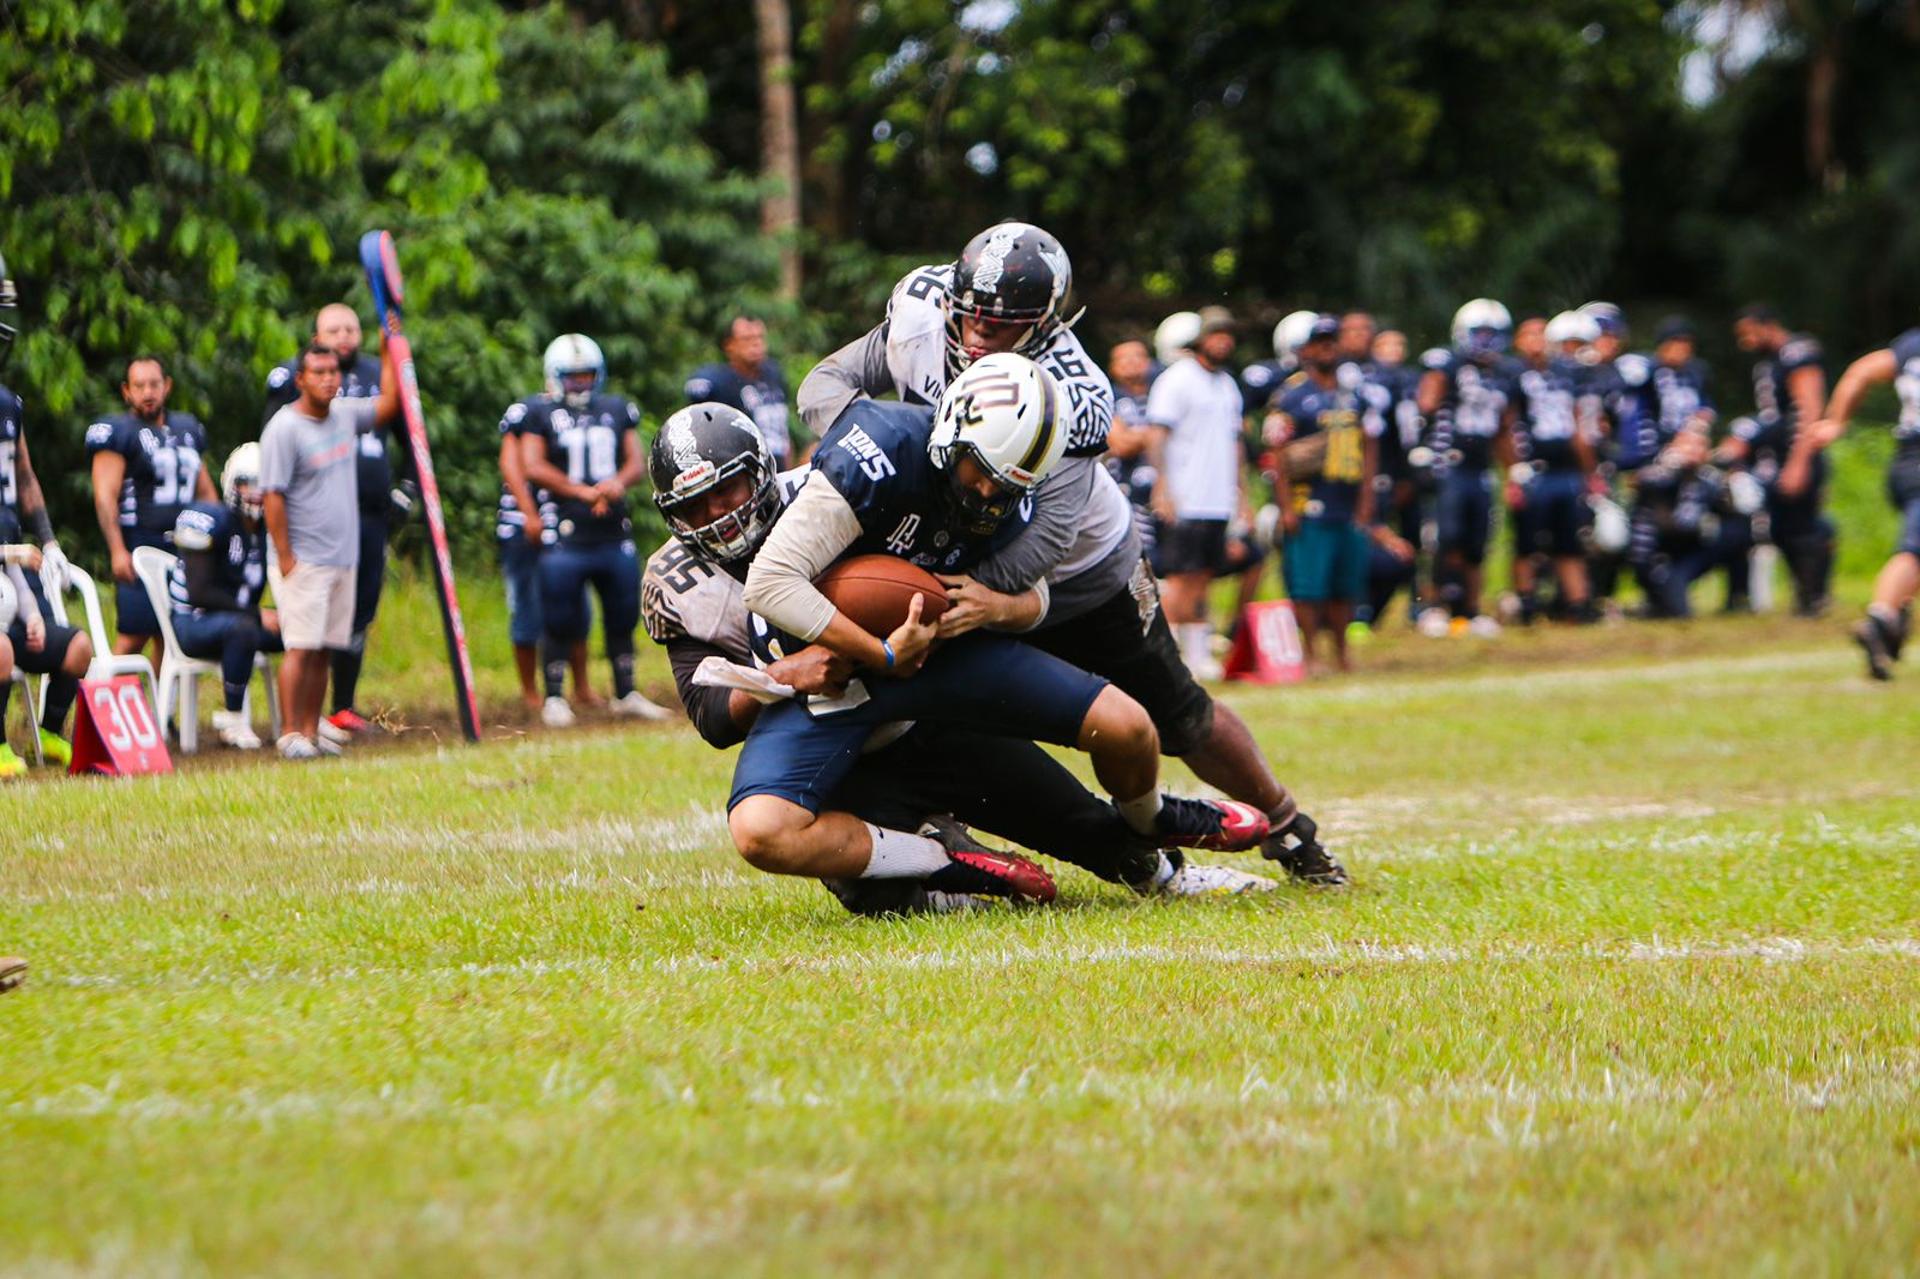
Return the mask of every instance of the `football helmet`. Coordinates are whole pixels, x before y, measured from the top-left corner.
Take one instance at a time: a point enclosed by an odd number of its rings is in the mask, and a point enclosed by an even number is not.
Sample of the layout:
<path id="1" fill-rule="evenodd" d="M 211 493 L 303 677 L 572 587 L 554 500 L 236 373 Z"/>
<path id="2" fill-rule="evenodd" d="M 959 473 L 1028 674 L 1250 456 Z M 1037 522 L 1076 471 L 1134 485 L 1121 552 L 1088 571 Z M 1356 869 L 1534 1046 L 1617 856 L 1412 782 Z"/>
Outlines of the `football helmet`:
<path id="1" fill-rule="evenodd" d="M 1455 313 L 1451 327 L 1452 342 L 1456 349 L 1471 356 L 1495 355 L 1505 351 L 1511 336 L 1513 326 L 1509 310 L 1497 300 L 1477 298 L 1462 305 Z"/>
<path id="2" fill-rule="evenodd" d="M 705 402 L 683 407 L 666 420 L 651 446 L 649 465 L 655 502 L 676 538 L 719 562 L 737 562 L 751 557 L 769 533 L 781 507 L 776 464 L 755 422 L 740 410 L 720 403 Z M 710 519 L 701 498 L 731 483 L 737 477 L 746 477 L 745 493 L 738 504 Z"/>
<path id="3" fill-rule="evenodd" d="M 969 241 L 954 264 L 951 286 L 947 294 L 946 346 L 949 381 L 972 362 L 962 343 L 961 319 L 970 318 L 1027 326 L 1010 350 L 1027 356 L 1039 352 L 1058 329 L 1071 284 L 1071 266 L 1065 250 L 1053 235 L 1026 222 L 1006 221 L 985 230 Z"/>
<path id="4" fill-rule="evenodd" d="M 975 361 L 942 393 L 928 447 L 930 461 L 948 477 L 947 490 L 958 528 L 981 536 L 995 530 L 1058 462 L 1066 447 L 1066 426 L 1061 420 L 1059 389 L 1052 376 L 1024 356 L 998 352 Z M 959 478 L 958 462 L 967 457 L 994 484 L 994 494 L 985 496 Z"/>
<path id="5" fill-rule="evenodd" d="M 605 383 L 606 369 L 604 357 L 598 344 L 588 337 L 577 333 L 568 333 L 555 338 L 546 349 L 543 358 L 544 381 L 546 393 L 573 408 L 584 408 Z M 591 374 L 593 383 L 587 389 L 570 389 L 567 384 L 568 377 Z"/>
<path id="6" fill-rule="evenodd" d="M 6 266 L 4 256 L 0 254 L 0 364 L 4 364 L 17 333 L 14 318 L 18 303 L 17 291 Z"/>
<path id="7" fill-rule="evenodd" d="M 1298 366 L 1296 353 L 1298 347 L 1305 344 L 1318 316 L 1316 312 L 1309 310 L 1298 310 L 1283 317 L 1276 325 L 1273 336 L 1275 359 L 1283 368 L 1290 371 Z"/>
<path id="8" fill-rule="evenodd" d="M 260 486 L 261 452 L 257 442 L 249 441 L 236 447 L 228 456 L 221 472 L 221 484 L 223 499 L 228 507 L 247 518 L 257 520 L 261 518 L 263 511 L 263 494 Z"/>
<path id="9" fill-rule="evenodd" d="M 1572 341 L 1588 345 L 1600 336 L 1600 324 L 1590 315 L 1578 310 L 1560 312 L 1547 323 L 1545 337 L 1550 347 L 1557 347 L 1562 343 Z"/>
<path id="10" fill-rule="evenodd" d="M 1173 364 L 1198 341 L 1202 325 L 1200 317 L 1196 311 L 1179 311 L 1166 316 L 1153 333 L 1153 344 L 1156 357 L 1163 366 Z"/>
<path id="11" fill-rule="evenodd" d="M 1604 301 L 1590 301 L 1579 308 L 1580 312 L 1592 318 L 1599 327 L 1602 334 L 1624 338 L 1629 330 L 1624 315 L 1617 305 Z"/>

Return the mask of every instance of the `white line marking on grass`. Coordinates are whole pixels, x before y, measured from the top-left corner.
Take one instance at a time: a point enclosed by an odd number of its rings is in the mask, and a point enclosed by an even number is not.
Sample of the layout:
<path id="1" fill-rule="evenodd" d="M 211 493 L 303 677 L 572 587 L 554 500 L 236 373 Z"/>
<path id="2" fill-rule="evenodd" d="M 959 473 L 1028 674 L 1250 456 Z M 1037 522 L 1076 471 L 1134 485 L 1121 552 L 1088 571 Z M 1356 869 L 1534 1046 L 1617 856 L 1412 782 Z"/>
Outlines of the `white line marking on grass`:
<path id="1" fill-rule="evenodd" d="M 1844 653 L 1817 650 L 1804 652 L 1759 654 L 1745 657 L 1685 658 L 1653 663 L 1583 666 L 1575 668 L 1551 667 L 1514 672 L 1414 676 L 1332 686 L 1316 685 L 1291 692 L 1290 697 L 1348 703 L 1401 702 L 1411 696 L 1424 695 L 1442 697 L 1493 692 L 1529 697 L 1575 688 L 1644 682 L 1700 681 L 1703 676 L 1714 679 L 1794 672 L 1849 664 Z"/>

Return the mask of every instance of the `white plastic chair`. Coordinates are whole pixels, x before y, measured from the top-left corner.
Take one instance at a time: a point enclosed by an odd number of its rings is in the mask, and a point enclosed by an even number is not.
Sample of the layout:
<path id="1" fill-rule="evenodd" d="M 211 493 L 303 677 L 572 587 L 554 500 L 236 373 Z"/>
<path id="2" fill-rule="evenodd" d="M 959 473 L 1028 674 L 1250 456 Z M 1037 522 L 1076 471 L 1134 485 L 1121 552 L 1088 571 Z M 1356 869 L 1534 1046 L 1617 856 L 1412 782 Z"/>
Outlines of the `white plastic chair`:
<path id="1" fill-rule="evenodd" d="M 158 722 L 165 725 L 178 709 L 177 735 L 181 752 L 190 755 L 197 750 L 198 720 L 198 680 L 201 675 L 221 675 L 220 663 L 187 657 L 180 648 L 172 626 L 172 607 L 166 580 L 177 557 L 156 547 L 139 547 L 132 552 L 135 574 L 146 590 L 160 624 L 164 650 L 158 682 Z M 256 654 L 255 669 L 263 678 L 273 738 L 277 740 L 282 728 L 281 713 L 273 672 L 266 654 Z"/>
<path id="2" fill-rule="evenodd" d="M 38 729 L 39 713 L 29 675 L 16 665 L 9 675 L 10 682 L 20 685 L 24 695 L 22 699 L 28 724 L 28 739 L 32 756 L 36 765 L 44 764 Z M 10 620 L 17 615 L 18 596 L 11 583 L 4 575 L 0 575 L 0 617 Z M 4 743 L 6 736 L 4 720 L 0 720 L 0 743 Z"/>
<path id="3" fill-rule="evenodd" d="M 93 578 L 79 567 L 69 564 L 66 570 L 66 590 L 50 594 L 48 602 L 55 621 L 62 625 L 71 625 L 65 602 L 66 591 L 79 595 L 86 621 L 86 629 L 95 653 L 85 678 L 98 680 L 130 675 L 143 679 L 151 709 L 157 710 L 157 680 L 151 662 L 142 654 L 117 655 L 112 652 L 113 640 L 105 625 L 98 590 Z M 45 682 L 43 680 L 39 708 L 44 719 Z"/>

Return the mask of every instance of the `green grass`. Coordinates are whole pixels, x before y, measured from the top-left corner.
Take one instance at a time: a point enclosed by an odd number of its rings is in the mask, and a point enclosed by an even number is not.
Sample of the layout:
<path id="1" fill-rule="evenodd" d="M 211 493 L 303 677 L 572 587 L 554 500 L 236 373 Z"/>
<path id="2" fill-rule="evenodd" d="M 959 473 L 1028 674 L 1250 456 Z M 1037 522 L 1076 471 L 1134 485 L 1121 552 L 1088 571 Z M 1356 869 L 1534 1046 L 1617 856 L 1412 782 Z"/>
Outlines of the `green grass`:
<path id="1" fill-rule="evenodd" d="M 32 957 L 30 983 L 0 1000 L 0 1273 L 341 1274 L 1309 1273 L 1914 1273 L 1920 1263 L 1920 822 L 1912 797 L 1920 681 L 1869 686 L 1831 625 L 1715 620 L 1469 642 L 1385 641 L 1358 680 L 1228 694 L 1357 874 L 1354 891 L 1213 903 L 1148 903 L 1065 869 L 1056 909 L 884 923 L 851 920 L 817 886 L 756 875 L 731 853 L 717 812 L 731 763 L 681 728 L 517 737 L 467 749 L 426 739 L 314 768 L 193 766 L 170 778 L 0 788 L 0 948 Z M 389 653 L 433 621 L 418 605 L 390 615 Z"/>

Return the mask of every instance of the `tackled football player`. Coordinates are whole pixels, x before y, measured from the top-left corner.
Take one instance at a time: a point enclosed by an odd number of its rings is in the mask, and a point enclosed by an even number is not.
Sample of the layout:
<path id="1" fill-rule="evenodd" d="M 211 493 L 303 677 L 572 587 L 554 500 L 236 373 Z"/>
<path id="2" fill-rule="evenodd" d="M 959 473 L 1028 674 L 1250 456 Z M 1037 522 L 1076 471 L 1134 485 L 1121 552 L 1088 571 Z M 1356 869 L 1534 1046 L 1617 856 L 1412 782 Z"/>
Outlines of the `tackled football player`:
<path id="1" fill-rule="evenodd" d="M 654 441 L 650 462 L 655 498 L 674 535 L 649 558 L 643 582 L 643 615 L 649 636 L 666 647 L 683 706 L 704 740 L 720 750 L 742 742 L 772 694 L 735 687 L 753 666 L 743 585 L 755 554 L 809 470 L 781 473 L 754 421 L 732 406 L 699 402 L 672 415 Z M 1272 880 L 1167 854 L 1132 832 L 1113 806 L 1096 798 L 1069 772 L 1034 743 L 947 724 L 921 723 L 861 755 L 829 801 L 875 826 L 921 831 L 945 827 L 942 813 L 1145 894 L 1181 896 L 1266 890 Z M 835 879 L 826 884 L 849 909 L 862 914 L 945 909 L 974 900 L 965 890 L 982 886 L 981 855 L 962 845 L 954 865 L 923 879 Z M 813 645 L 768 665 L 764 676 L 798 693 L 836 695 L 843 691 L 853 666 L 822 646 Z"/>
<path id="2" fill-rule="evenodd" d="M 1054 377 L 1066 400 L 1066 456 L 1035 491 L 1032 516 L 1025 534 L 964 573 L 948 573 L 951 603 L 947 631 L 991 621 L 1002 626 L 1012 602 L 1043 579 L 1051 594 L 1046 614 L 1024 637 L 1034 646 L 1112 681 L 1147 708 L 1164 753 L 1182 758 L 1199 778 L 1267 814 L 1273 830 L 1262 851 L 1306 883 L 1344 885 L 1347 872 L 1318 841 L 1315 825 L 1275 777 L 1240 716 L 1212 699 L 1179 657 L 1125 496 L 1101 463 L 1112 415 L 1111 389 L 1065 318 L 1072 267 L 1056 237 L 1030 224 L 1006 221 L 973 237 L 953 264 L 922 265 L 896 284 L 883 322 L 817 365 L 799 388 L 799 408 L 808 430 L 823 435 L 852 403 L 889 392 L 908 404 L 932 405 L 957 375 L 988 354 L 1010 352 L 1026 356 Z"/>
<path id="3" fill-rule="evenodd" d="M 950 860 L 938 842 L 870 826 L 843 812 L 821 812 L 822 800 L 835 789 L 875 727 L 902 721 L 944 722 L 1083 749 L 1129 826 L 1164 846 L 1247 848 L 1269 834 L 1266 816 L 1244 804 L 1163 797 L 1158 789 L 1158 738 L 1143 708 L 1119 688 L 1007 636 L 983 630 L 931 650 L 937 627 L 921 620 L 919 596 L 890 636 L 871 635 L 823 594 L 813 581 L 844 554 L 885 554 L 954 574 L 1018 535 L 1031 517 L 1030 492 L 1057 462 L 1064 448 L 1059 392 L 1050 375 L 1023 357 L 1004 353 L 977 362 L 945 390 L 938 413 L 911 404 L 853 404 L 819 444 L 811 473 L 754 560 L 745 583 L 745 603 L 756 616 L 756 641 L 775 660 L 817 641 L 864 672 L 847 697 L 826 706 L 785 701 L 759 713 L 737 762 L 728 818 L 736 845 L 749 861 L 767 871 L 823 877 L 918 878 Z M 1048 595 L 1042 582 L 1019 598 L 1000 625 L 1017 630 L 1044 616 Z"/>

